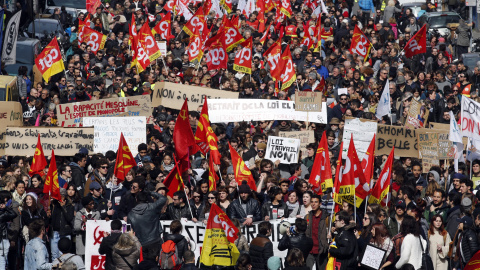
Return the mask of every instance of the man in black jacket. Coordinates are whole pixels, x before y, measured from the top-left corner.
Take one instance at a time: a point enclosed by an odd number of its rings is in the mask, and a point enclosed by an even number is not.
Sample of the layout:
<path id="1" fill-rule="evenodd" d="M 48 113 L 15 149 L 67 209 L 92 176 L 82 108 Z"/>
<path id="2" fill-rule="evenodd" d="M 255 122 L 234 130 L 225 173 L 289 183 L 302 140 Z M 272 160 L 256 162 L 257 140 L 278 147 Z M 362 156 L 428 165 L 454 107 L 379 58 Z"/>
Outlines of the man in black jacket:
<path id="1" fill-rule="evenodd" d="M 329 251 L 331 256 L 336 258 L 336 263 L 340 265 L 340 270 L 353 270 L 357 268 L 357 260 L 356 260 L 358 253 L 357 239 L 354 233 L 355 223 L 350 223 L 350 215 L 346 211 L 342 211 L 337 214 L 335 220 L 335 229 L 336 235 L 334 239 L 335 244 L 336 248 L 330 247 Z"/>
<path id="2" fill-rule="evenodd" d="M 458 244 L 456 246 L 457 249 L 453 265 L 453 269 L 463 269 L 473 256 L 479 249 L 477 237 L 475 233 L 473 219 L 466 215 L 456 220 L 459 222 L 458 230 L 460 231 L 458 235 L 458 241 L 453 241 Z"/>
<path id="3" fill-rule="evenodd" d="M 85 173 L 84 169 L 86 165 L 87 161 L 87 159 L 86 155 L 81 153 L 78 153 L 73 156 L 73 161 L 69 165 L 71 168 L 72 172 L 71 174 L 72 180 L 75 185 L 77 189 L 77 192 L 82 198 L 84 194 L 84 188 L 86 180 L 85 177 Z"/>
<path id="4" fill-rule="evenodd" d="M 189 220 L 192 220 L 193 216 L 192 215 L 193 213 L 189 207 L 186 196 L 184 191 L 178 191 L 173 194 L 172 199 L 173 199 L 173 203 L 169 204 L 167 210 L 168 215 L 170 220 L 179 220 L 183 218 L 185 218 Z"/>
<path id="5" fill-rule="evenodd" d="M 267 270 L 267 262 L 269 258 L 273 256 L 273 245 L 271 241 L 268 237 L 271 235 L 272 229 L 272 225 L 269 221 L 265 221 L 258 224 L 259 233 L 256 238 L 252 239 L 250 246 L 249 253 L 251 258 L 252 270 Z"/>
<path id="6" fill-rule="evenodd" d="M 119 220 L 113 220 L 111 223 L 111 230 L 110 234 L 106 233 L 105 234 L 99 248 L 99 254 L 104 255 L 106 255 L 105 266 L 105 270 L 113 270 L 117 267 L 113 264 L 112 256 L 113 246 L 117 243 L 119 238 L 122 234 L 122 222 Z"/>
<path id="7" fill-rule="evenodd" d="M 254 222 L 262 220 L 259 202 L 253 198 L 251 198 L 251 190 L 245 179 L 239 187 L 240 198 L 234 200 L 231 204 L 227 209 L 228 215 L 231 220 L 235 218 L 239 220 L 244 225 L 250 225 Z"/>
<path id="8" fill-rule="evenodd" d="M 313 246 L 313 242 L 312 238 L 308 238 L 305 233 L 308 225 L 306 219 L 297 218 L 295 221 L 295 229 L 296 233 L 294 235 L 290 235 L 290 232 L 283 236 L 279 243 L 278 248 L 281 251 L 288 249 L 288 255 L 293 248 L 297 248 L 302 251 L 304 258 L 305 262 Z"/>

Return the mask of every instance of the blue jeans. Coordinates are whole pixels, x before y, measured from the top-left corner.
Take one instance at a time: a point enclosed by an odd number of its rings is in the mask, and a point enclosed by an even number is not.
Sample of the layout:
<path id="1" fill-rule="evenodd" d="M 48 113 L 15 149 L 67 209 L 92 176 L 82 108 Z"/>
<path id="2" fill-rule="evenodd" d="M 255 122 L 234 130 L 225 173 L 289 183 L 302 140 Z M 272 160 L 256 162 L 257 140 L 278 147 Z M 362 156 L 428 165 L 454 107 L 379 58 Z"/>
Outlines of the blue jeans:
<path id="1" fill-rule="evenodd" d="M 3 239 L 1 243 L 0 241 L 0 269 L 6 269 L 6 266 L 10 243 L 7 239 Z"/>
<path id="2" fill-rule="evenodd" d="M 58 258 L 63 254 L 58 248 L 58 243 L 61 237 L 58 231 L 54 231 L 53 234 L 53 236 L 51 240 L 51 260 L 53 261 Z M 71 239 L 71 236 L 69 235 L 65 236 L 62 236 Z"/>

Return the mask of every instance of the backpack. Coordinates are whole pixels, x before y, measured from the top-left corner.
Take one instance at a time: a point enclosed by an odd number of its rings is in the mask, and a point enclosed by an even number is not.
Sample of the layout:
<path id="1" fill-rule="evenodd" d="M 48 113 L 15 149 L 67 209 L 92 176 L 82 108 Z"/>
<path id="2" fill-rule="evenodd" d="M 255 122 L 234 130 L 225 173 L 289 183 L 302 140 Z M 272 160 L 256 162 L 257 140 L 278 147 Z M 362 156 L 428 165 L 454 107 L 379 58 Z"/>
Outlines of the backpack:
<path id="1" fill-rule="evenodd" d="M 173 240 L 168 240 L 162 244 L 161 249 L 159 261 L 160 268 L 163 269 L 176 269 L 174 270 L 180 269 L 181 265 L 181 258 L 179 258 L 178 253 L 175 242 L 171 241 Z"/>

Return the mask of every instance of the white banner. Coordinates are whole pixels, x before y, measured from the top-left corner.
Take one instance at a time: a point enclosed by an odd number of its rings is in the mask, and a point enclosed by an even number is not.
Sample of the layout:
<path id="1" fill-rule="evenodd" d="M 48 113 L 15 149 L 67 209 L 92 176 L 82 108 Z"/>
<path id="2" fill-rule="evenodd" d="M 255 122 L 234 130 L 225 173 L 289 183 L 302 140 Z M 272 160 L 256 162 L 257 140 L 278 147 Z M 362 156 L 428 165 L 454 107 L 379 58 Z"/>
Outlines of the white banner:
<path id="1" fill-rule="evenodd" d="M 461 113 L 461 120 L 462 136 L 471 138 L 475 140 L 480 140 L 480 103 L 476 102 L 469 98 L 462 96 Z"/>
<path id="2" fill-rule="evenodd" d="M 16 46 L 18 35 L 18 31 L 20 23 L 21 11 L 19 11 L 11 18 L 4 32 L 5 37 L 4 38 L 3 48 L 2 55 L 2 61 L 7 65 L 16 64 Z"/>
<path id="3" fill-rule="evenodd" d="M 300 144 L 300 140 L 298 139 L 269 136 L 265 156 L 265 158 L 271 160 L 273 163 L 280 159 L 280 163 L 287 164 L 298 163 L 298 156 Z"/>
<path id="4" fill-rule="evenodd" d="M 227 122 L 257 121 L 280 120 L 293 120 L 327 124 L 327 109 L 322 110 L 322 112 L 311 112 L 295 111 L 294 101 L 271 100 L 257 99 L 208 99 L 209 119 L 212 123 Z M 326 108 L 326 103 L 322 102 L 322 108 Z"/>
<path id="5" fill-rule="evenodd" d="M 363 157 L 366 152 L 367 151 L 373 137 L 377 131 L 377 122 L 368 121 L 362 122 L 357 118 L 352 119 L 345 119 L 345 123 L 343 137 L 343 154 L 347 155 L 351 134 L 353 134 L 353 138 L 358 157 L 360 161 L 363 160 Z"/>
<path id="6" fill-rule="evenodd" d="M 141 117 L 83 117 L 83 127 L 94 126 L 94 153 L 105 153 L 110 150 L 117 151 L 120 140 L 120 135 L 122 132 L 133 156 L 135 157 L 138 152 L 138 145 L 142 143 L 146 143 L 146 116 Z"/>
<path id="7" fill-rule="evenodd" d="M 194 251 L 196 260 L 197 261 L 200 256 L 201 248 L 203 245 L 203 239 L 205 234 L 206 226 L 201 222 L 185 221 L 182 219 L 183 230 L 182 235 L 189 239 L 192 251 Z M 278 228 L 281 220 L 269 220 L 272 225 L 272 233 L 269 238 L 273 244 L 273 251 L 275 255 L 281 258 L 286 258 L 287 254 L 287 250 L 283 251 L 279 251 L 278 248 L 279 240 L 283 237 L 279 233 Z M 250 226 L 245 226 L 242 228 L 242 232 L 245 236 L 249 245 L 251 240 L 256 237 L 259 232 L 258 227 L 259 222 L 256 222 Z M 170 232 L 169 227 L 172 220 L 167 220 L 165 221 L 160 221 L 163 228 L 164 232 Z M 294 217 L 289 219 L 285 219 L 293 225 L 295 221 Z"/>
<path id="8" fill-rule="evenodd" d="M 85 250 L 85 269 L 92 269 L 101 270 L 105 269 L 105 256 L 99 254 L 99 247 L 103 239 L 104 231 L 110 233 L 111 229 L 110 225 L 111 221 L 99 220 L 87 220 L 86 225 Z"/>

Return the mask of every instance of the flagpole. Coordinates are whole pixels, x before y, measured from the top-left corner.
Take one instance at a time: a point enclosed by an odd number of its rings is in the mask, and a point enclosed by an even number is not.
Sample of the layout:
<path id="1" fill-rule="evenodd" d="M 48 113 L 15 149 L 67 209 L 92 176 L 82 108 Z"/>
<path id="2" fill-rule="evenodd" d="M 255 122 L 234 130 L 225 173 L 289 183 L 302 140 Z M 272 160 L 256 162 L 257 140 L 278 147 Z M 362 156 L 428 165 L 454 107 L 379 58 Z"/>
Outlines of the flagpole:
<path id="1" fill-rule="evenodd" d="M 472 161 L 474 160 L 470 161 L 470 172 L 469 176 L 471 179 L 472 173 Z M 470 138 L 470 144 L 473 145 L 473 140 L 474 139 Z"/>
<path id="2" fill-rule="evenodd" d="M 335 209 L 335 205 L 336 203 L 334 199 L 333 198 L 334 195 L 332 191 L 331 193 L 331 195 L 333 202 L 333 208 L 330 215 L 329 229 L 328 230 L 328 231 L 331 236 L 331 231 L 333 216 Z M 328 208 L 328 204 L 327 202 L 327 206 Z"/>
<path id="3" fill-rule="evenodd" d="M 354 204 L 353 202 L 354 210 L 354 221 L 356 224 L 357 214 L 356 199 L 356 190 L 354 193 Z"/>

